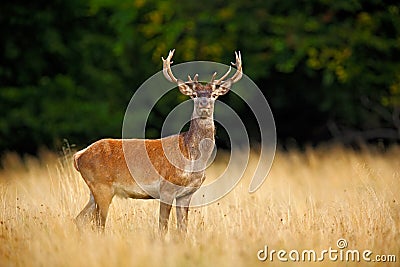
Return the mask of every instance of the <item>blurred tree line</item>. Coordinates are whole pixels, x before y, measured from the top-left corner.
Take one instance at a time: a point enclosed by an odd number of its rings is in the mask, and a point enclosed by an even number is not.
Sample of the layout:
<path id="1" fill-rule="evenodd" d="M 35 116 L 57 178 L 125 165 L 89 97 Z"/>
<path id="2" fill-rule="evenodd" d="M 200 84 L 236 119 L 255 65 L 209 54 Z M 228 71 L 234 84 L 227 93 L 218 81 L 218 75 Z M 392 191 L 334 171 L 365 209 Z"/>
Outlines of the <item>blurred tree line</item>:
<path id="1" fill-rule="evenodd" d="M 167 1 L 157 0 L 86 0 L 22 1 L 2 1 L 0 11 L 1 56 L 0 60 L 0 153 L 9 150 L 33 153 L 41 146 L 59 148 L 64 139 L 81 146 L 103 137 L 120 137 L 124 111 L 131 97 L 140 84 L 162 68 L 161 56 L 166 56 L 169 49 L 176 48 L 175 63 L 196 60 L 206 60 L 227 63 L 233 60 L 233 51 L 238 50 L 242 52 L 244 71 L 263 91 L 270 104 L 276 120 L 278 137 L 283 144 L 292 140 L 315 143 L 333 139 L 348 143 L 361 140 L 372 141 L 398 142 L 400 137 L 400 4 L 395 1 L 365 0 L 303 0 L 299 1 L 263 0 L 244 1 L 240 0 Z M 156 137 L 160 124 L 155 118 L 166 115 L 164 109 L 159 108 L 149 123 L 150 137 Z M 221 99 L 234 106 L 235 98 L 228 95 Z M 171 106 L 179 102 L 175 94 L 169 94 Z"/>

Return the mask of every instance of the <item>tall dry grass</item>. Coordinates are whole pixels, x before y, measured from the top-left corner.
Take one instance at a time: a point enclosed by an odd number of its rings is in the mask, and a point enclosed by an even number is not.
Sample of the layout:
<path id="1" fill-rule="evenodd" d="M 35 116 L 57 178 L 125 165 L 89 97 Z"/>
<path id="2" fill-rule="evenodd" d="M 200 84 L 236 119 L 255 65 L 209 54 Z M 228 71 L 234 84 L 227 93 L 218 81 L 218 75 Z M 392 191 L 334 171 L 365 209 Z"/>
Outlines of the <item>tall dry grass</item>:
<path id="1" fill-rule="evenodd" d="M 73 219 L 88 201 L 88 190 L 77 172 L 73 169 L 69 155 L 60 158 L 50 153 L 44 153 L 38 158 L 26 158 L 22 160 L 11 153 L 3 159 L 4 169 L 0 171 L 0 266 L 250 266 L 254 265 L 309 266 L 308 262 L 281 262 L 277 260 L 261 262 L 257 259 L 257 252 L 266 245 L 271 249 L 279 250 L 308 249 L 321 250 L 336 247 L 336 242 L 340 237 L 348 240 L 348 249 L 371 250 L 374 254 L 389 254 L 397 256 L 397 263 L 390 264 L 398 267 L 400 260 L 400 147 L 393 147 L 384 153 L 365 148 L 359 152 L 336 146 L 328 148 L 309 149 L 303 151 L 278 152 L 270 174 L 263 186 L 254 194 L 247 194 L 250 178 L 247 174 L 232 192 L 217 203 L 190 211 L 188 235 L 184 239 L 176 233 L 174 212 L 171 217 L 170 232 L 165 240 L 160 239 L 157 230 L 158 202 L 154 200 L 127 200 L 115 198 L 112 203 L 104 235 L 89 231 L 80 233 L 75 227 Z M 326 259 L 311 265 L 351 266 L 359 264 L 351 262 L 333 262 Z M 208 171 L 210 178 L 224 168 L 223 160 L 213 164 Z M 386 266 L 387 264 L 374 262 L 367 266 Z M 249 166 L 254 166 L 255 162 L 251 161 Z"/>

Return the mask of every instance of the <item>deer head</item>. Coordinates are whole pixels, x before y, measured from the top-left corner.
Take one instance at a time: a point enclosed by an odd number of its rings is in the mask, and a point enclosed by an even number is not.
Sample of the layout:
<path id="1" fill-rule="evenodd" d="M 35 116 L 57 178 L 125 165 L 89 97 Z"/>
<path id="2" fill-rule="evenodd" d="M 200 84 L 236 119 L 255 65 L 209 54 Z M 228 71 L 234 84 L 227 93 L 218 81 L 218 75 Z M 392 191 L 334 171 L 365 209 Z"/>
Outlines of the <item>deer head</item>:
<path id="1" fill-rule="evenodd" d="M 217 73 L 215 71 L 210 82 L 203 84 L 198 81 L 198 74 L 195 75 L 193 79 L 188 74 L 188 81 L 185 82 L 176 78 L 173 74 L 170 66 L 173 62 L 171 60 L 173 56 L 175 49 L 170 51 L 168 56 L 166 59 L 162 58 L 163 62 L 163 73 L 166 79 L 169 81 L 177 84 L 179 89 L 182 94 L 190 96 L 194 101 L 194 115 L 202 119 L 212 118 L 215 100 L 221 95 L 225 94 L 230 90 L 231 86 L 242 78 L 242 65 L 240 52 L 235 52 L 236 59 L 236 63 L 230 63 L 237 68 L 236 72 L 230 79 L 226 79 L 231 70 L 230 66 L 228 70 L 220 79 L 216 80 Z"/>

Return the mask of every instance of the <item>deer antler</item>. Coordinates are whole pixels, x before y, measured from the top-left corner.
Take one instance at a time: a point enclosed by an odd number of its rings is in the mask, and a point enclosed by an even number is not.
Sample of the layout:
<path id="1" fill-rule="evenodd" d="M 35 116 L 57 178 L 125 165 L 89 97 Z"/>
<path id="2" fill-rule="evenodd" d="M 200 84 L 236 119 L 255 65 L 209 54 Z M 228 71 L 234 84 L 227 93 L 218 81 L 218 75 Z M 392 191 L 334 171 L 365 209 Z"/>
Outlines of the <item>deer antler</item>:
<path id="1" fill-rule="evenodd" d="M 236 62 L 235 64 L 231 62 L 231 64 L 237 68 L 237 70 L 235 74 L 230 78 L 232 81 L 234 83 L 240 80 L 242 77 L 243 72 L 242 71 L 242 63 L 240 50 L 239 52 L 237 52 L 235 50 Z"/>
<path id="2" fill-rule="evenodd" d="M 229 74 L 231 70 L 231 66 L 230 66 L 227 72 L 219 79 L 215 81 L 215 85 L 216 83 L 217 85 L 221 83 Z"/>
<path id="3" fill-rule="evenodd" d="M 188 81 L 193 83 L 193 82 L 197 83 L 198 81 L 198 76 L 200 75 L 196 74 L 195 75 L 193 80 L 192 80 L 190 75 L 188 75 Z"/>
<path id="4" fill-rule="evenodd" d="M 175 51 L 175 49 L 169 51 L 169 55 L 165 60 L 162 56 L 163 64 L 163 73 L 166 79 L 171 82 L 176 83 L 178 83 L 178 79 L 173 75 L 170 65 L 174 62 L 171 60 Z M 240 50 L 239 52 L 235 52 L 236 61 L 235 63 L 231 62 L 231 64 L 237 68 L 236 72 L 229 80 L 233 83 L 235 83 L 241 79 L 243 74 L 242 68 L 242 64 Z M 216 85 L 220 85 L 229 74 L 232 68 L 231 69 L 231 65 L 228 70 L 220 79 L 216 80 L 215 79 L 215 78 L 217 74 L 215 71 L 210 82 Z M 198 74 L 196 74 L 192 80 L 190 76 L 188 74 L 188 78 L 189 82 L 198 82 Z"/>
<path id="5" fill-rule="evenodd" d="M 174 62 L 171 60 L 175 51 L 175 49 L 171 50 L 170 49 L 168 57 L 165 60 L 162 56 L 163 64 L 163 73 L 166 79 L 171 82 L 176 83 L 178 83 L 178 79 L 173 75 L 170 65 Z"/>
<path id="6" fill-rule="evenodd" d="M 235 52 L 236 62 L 236 63 L 231 62 L 231 64 L 237 68 L 237 70 L 235 74 L 229 79 L 234 83 L 240 80 L 242 77 L 243 72 L 242 71 L 242 64 L 240 50 L 239 52 Z M 214 84 L 218 85 L 224 81 L 224 80 L 229 74 L 231 70 L 231 66 L 230 66 L 227 72 L 219 79 L 214 82 L 214 80 L 216 73 L 214 73 L 213 77 L 210 83 L 214 83 Z"/>
<path id="7" fill-rule="evenodd" d="M 217 74 L 217 72 L 214 72 L 212 76 L 210 83 L 209 81 L 210 84 L 214 83 L 215 78 Z"/>

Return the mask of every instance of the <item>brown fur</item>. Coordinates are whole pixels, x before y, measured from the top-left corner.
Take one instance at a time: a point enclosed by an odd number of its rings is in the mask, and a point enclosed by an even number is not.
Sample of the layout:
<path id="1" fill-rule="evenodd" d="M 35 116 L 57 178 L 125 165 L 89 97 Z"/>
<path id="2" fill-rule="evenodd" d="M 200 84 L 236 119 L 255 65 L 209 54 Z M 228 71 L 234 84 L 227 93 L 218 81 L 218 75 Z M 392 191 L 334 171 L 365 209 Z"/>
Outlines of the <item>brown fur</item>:
<path id="1" fill-rule="evenodd" d="M 188 199 L 184 203 L 180 203 L 183 209 L 187 209 L 191 196 L 201 185 L 205 178 L 204 170 L 193 174 L 184 174 L 182 168 L 174 166 L 166 156 L 167 153 L 180 154 L 187 160 L 196 156 L 190 156 L 190 150 L 193 150 L 193 140 L 197 135 L 192 132 L 202 133 L 202 130 L 192 128 L 187 132 L 162 139 L 152 140 L 131 139 L 127 140 L 107 139 L 99 140 L 85 149 L 78 152 L 74 155 L 74 166 L 81 174 L 89 188 L 92 196 L 84 209 L 77 217 L 77 221 L 80 226 L 84 225 L 87 220 L 94 220 L 100 227 L 104 227 L 110 203 L 115 195 L 139 199 L 150 199 L 154 197 L 142 190 L 133 177 L 128 167 L 127 163 L 134 161 L 133 169 L 137 166 L 146 166 L 143 177 L 138 180 L 151 184 L 160 182 L 159 195 L 155 197 L 171 204 L 174 199 Z M 160 227 L 162 231 L 166 230 L 166 218 L 160 218 Z M 181 193 L 173 185 L 189 188 L 188 192 Z M 212 127 L 209 138 L 213 140 L 214 131 Z M 165 205 L 161 204 L 160 209 L 165 209 Z M 139 149 L 144 144 L 145 150 Z M 126 155 L 133 160 L 126 160 Z M 186 225 L 179 227 L 186 229 Z M 149 161 L 154 169 L 149 166 Z M 188 141 L 192 141 L 189 146 Z M 132 157 L 130 151 L 134 153 Z"/>

